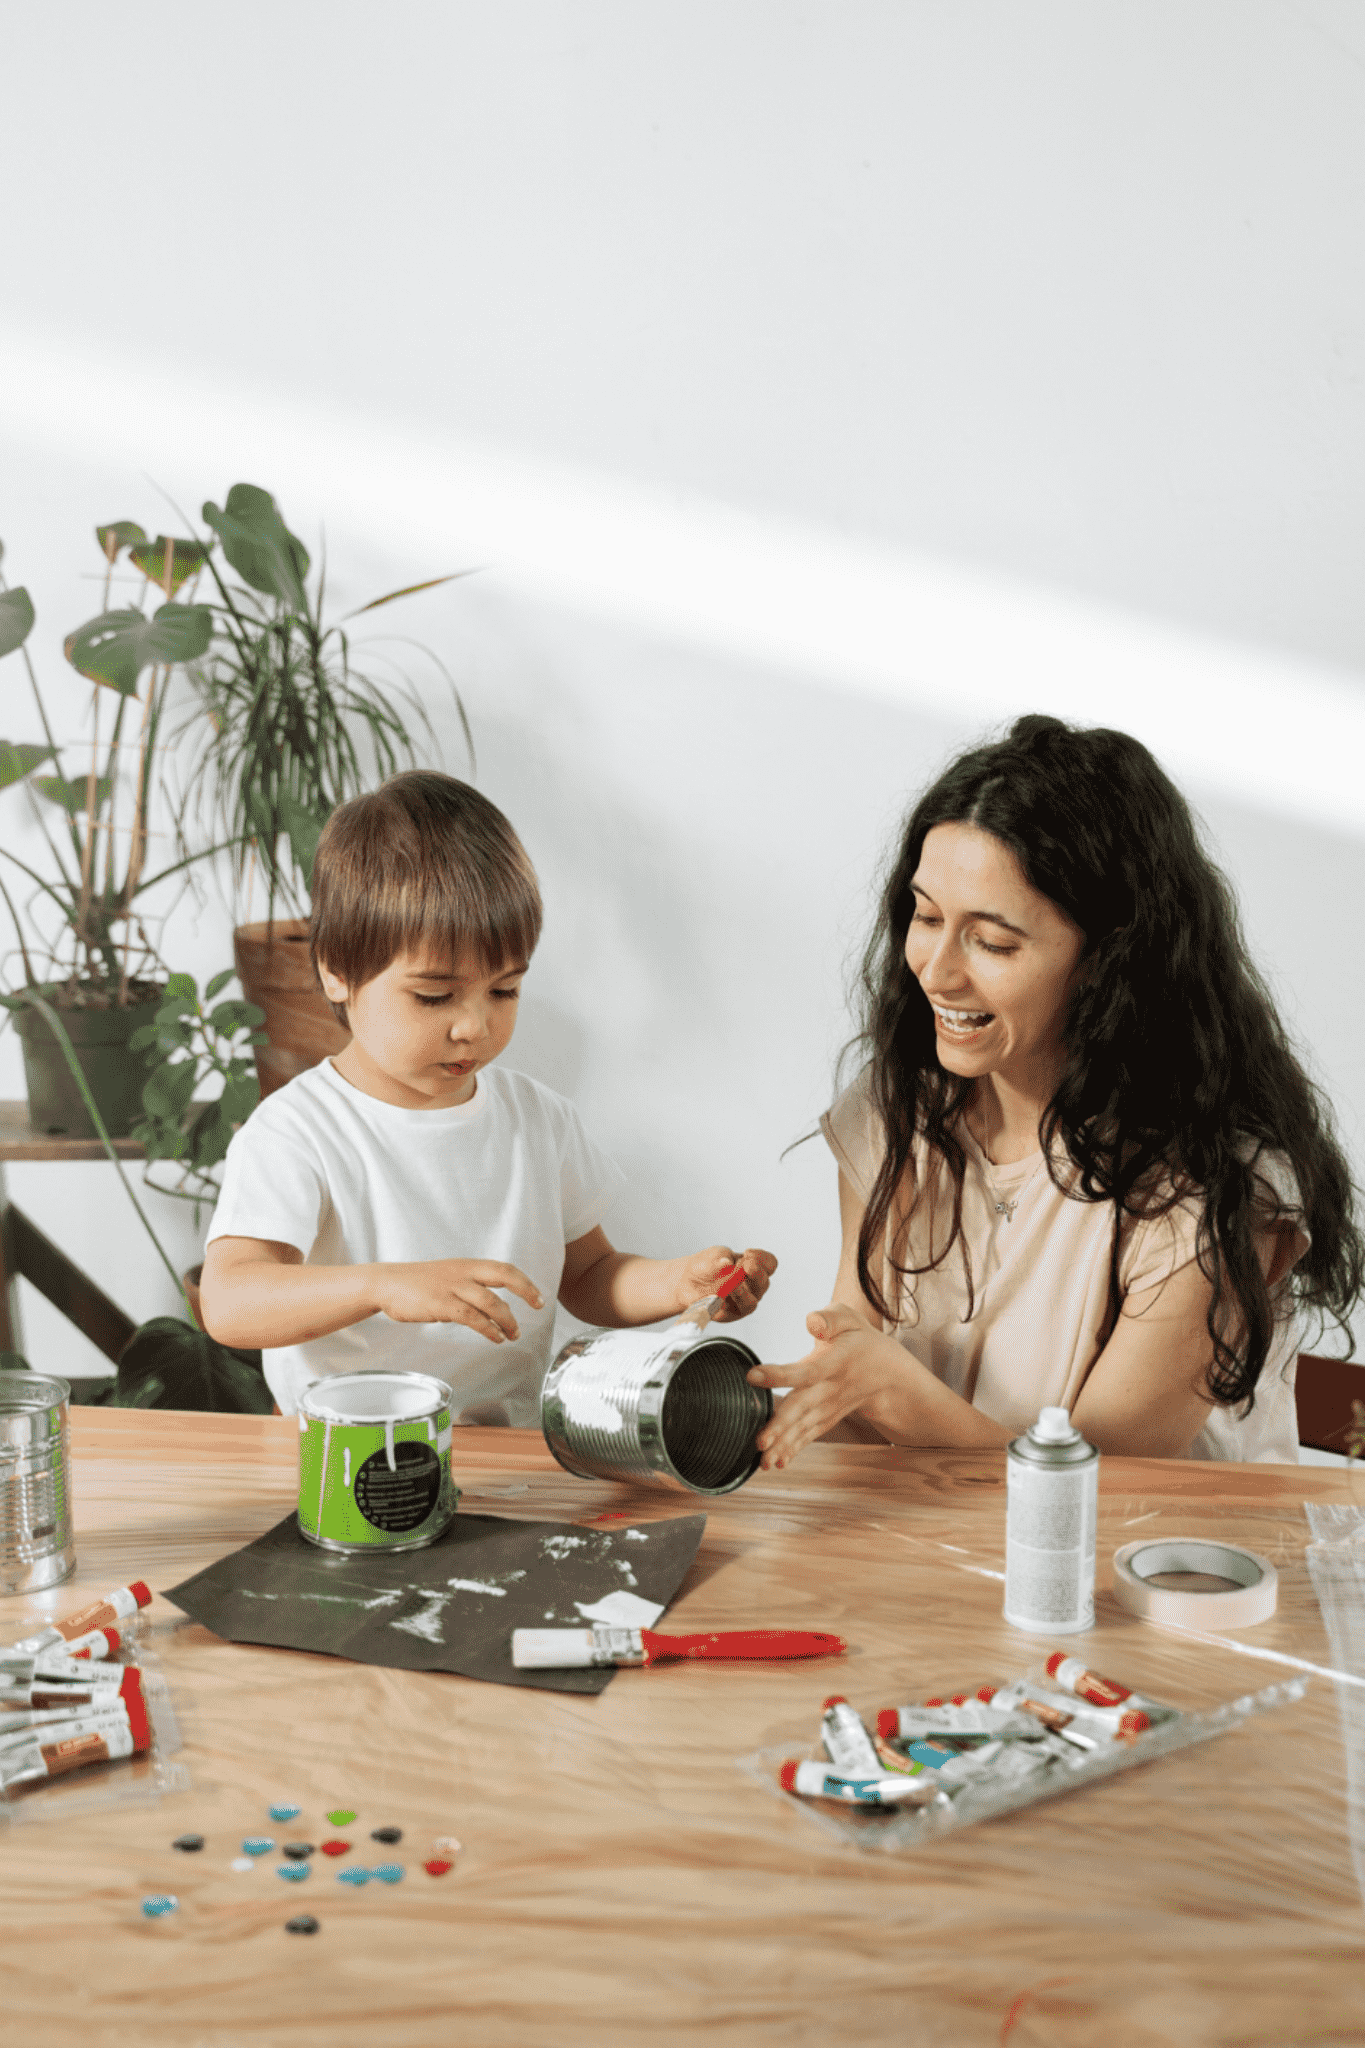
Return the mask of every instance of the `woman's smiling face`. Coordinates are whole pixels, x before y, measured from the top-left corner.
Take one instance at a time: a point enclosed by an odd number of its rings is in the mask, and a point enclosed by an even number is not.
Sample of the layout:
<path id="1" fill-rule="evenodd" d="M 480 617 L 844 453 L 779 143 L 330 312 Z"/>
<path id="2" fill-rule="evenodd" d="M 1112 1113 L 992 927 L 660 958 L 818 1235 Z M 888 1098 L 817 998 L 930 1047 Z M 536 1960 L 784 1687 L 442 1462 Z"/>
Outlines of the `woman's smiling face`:
<path id="1" fill-rule="evenodd" d="M 905 944 L 905 958 L 934 1010 L 937 1054 L 942 1067 L 967 1079 L 998 1072 L 1022 1089 L 1047 1094 L 1063 1051 L 1063 1027 L 1070 995 L 1085 942 L 1083 933 L 1057 906 L 1027 881 L 1014 854 L 995 836 L 973 825 L 949 823 L 936 826 L 926 834 L 913 882 L 915 907 Z"/>

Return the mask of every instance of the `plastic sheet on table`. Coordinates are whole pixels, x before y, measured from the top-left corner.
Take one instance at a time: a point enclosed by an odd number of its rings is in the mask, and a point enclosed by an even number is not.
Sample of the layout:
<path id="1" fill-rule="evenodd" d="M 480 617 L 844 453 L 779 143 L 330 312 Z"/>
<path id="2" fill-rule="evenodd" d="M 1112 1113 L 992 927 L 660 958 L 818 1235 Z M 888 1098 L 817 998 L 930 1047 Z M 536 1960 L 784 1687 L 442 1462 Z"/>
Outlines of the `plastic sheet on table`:
<path id="1" fill-rule="evenodd" d="M 1365 1514 L 1356 1506 L 1307 1502 L 1305 1509 L 1313 1539 L 1305 1555 L 1331 1645 L 1332 1663 L 1338 1669 L 1335 1687 L 1346 1755 L 1349 1840 L 1358 1883 L 1365 1899 L 1365 1685 L 1359 1682 L 1365 1679 Z"/>
<path id="2" fill-rule="evenodd" d="M 780 1784 L 781 1765 L 793 1756 L 792 1745 L 767 1747 L 736 1760 L 741 1772 L 776 1798 L 795 1806 L 827 1833 L 868 1852 L 902 1852 L 917 1848 L 986 1820 L 1000 1818 L 1046 1800 L 1064 1796 L 1228 1732 L 1255 1716 L 1302 1699 L 1309 1680 L 1296 1677 L 1205 1710 L 1177 1713 L 1131 1742 L 1113 1742 L 1055 1770 L 1042 1770 L 1014 1783 L 993 1785 L 987 1776 L 966 1782 L 945 1801 L 926 1806 L 855 1806 L 788 1793 Z"/>

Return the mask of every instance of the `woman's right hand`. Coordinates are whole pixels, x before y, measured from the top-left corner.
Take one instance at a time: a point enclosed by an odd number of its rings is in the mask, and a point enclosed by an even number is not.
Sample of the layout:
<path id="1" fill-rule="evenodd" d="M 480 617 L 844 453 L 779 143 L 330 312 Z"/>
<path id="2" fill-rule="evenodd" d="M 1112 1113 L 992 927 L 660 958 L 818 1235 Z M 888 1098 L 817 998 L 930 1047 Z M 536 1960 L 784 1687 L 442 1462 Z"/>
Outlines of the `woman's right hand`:
<path id="1" fill-rule="evenodd" d="M 751 1385 L 792 1389 L 757 1439 L 763 1469 L 781 1469 L 806 1445 L 822 1436 L 851 1413 L 865 1409 L 886 1393 L 904 1388 L 917 1364 L 896 1340 L 872 1330 L 861 1315 L 837 1301 L 807 1316 L 806 1327 L 816 1342 L 811 1353 L 790 1366 L 756 1366 L 747 1376 Z"/>
<path id="2" fill-rule="evenodd" d="M 379 1311 L 397 1322 L 462 1324 L 495 1343 L 517 1339 L 519 1329 L 512 1310 L 493 1290 L 504 1289 L 521 1297 L 536 1311 L 544 1306 L 543 1297 L 528 1276 L 514 1265 L 496 1261 L 451 1259 L 435 1261 L 386 1264 L 376 1267 Z"/>

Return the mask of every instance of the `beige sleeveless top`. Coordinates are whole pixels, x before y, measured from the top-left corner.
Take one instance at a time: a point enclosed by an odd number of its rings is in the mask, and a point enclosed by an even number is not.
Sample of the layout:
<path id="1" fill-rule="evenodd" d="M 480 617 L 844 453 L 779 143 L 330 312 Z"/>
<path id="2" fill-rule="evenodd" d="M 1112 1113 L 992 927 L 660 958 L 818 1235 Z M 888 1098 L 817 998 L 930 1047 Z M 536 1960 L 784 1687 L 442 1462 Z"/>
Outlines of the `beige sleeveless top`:
<path id="1" fill-rule="evenodd" d="M 1046 1404 L 1072 1408 L 1110 1332 L 1108 1285 L 1113 1205 L 1071 1199 L 1053 1184 L 1040 1151 L 1013 1165 L 992 1165 L 966 1130 L 961 1240 L 936 1269 L 900 1280 L 884 1263 L 882 1293 L 899 1307 L 893 1335 L 952 1390 L 1010 1430 L 1025 1430 Z M 1278 1310 L 1275 1333 L 1249 1417 L 1216 1407 L 1189 1449 L 1191 1458 L 1298 1463 L 1294 1376 L 1302 1332 L 1281 1273 L 1272 1294 Z M 1118 1279 L 1124 1295 L 1151 1287 L 1194 1259 L 1201 1203 L 1190 1195 L 1163 1217 L 1123 1220 Z M 845 1175 L 865 1204 L 885 1149 L 882 1127 L 872 1108 L 866 1069 L 821 1117 L 821 1128 Z M 954 1187 L 946 1165 L 917 1140 L 913 1160 L 916 1191 L 903 1263 L 921 1265 L 948 1240 Z M 1282 1155 L 1260 1152 L 1256 1174 L 1266 1187 L 1267 1215 L 1286 1212 L 1298 1219 L 1286 1274 L 1308 1247 L 1294 1177 Z M 970 1257 L 974 1294 L 973 1316 L 966 1320 L 969 1299 L 964 1251 Z"/>

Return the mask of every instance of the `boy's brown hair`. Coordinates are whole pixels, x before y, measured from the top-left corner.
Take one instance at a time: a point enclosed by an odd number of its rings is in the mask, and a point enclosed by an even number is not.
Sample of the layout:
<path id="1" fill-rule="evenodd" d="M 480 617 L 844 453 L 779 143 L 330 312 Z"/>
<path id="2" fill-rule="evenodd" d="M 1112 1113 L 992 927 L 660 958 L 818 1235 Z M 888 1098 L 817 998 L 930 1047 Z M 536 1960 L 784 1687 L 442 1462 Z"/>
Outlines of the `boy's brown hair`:
<path id="1" fill-rule="evenodd" d="M 484 795 L 465 783 L 437 771 L 417 770 L 396 775 L 378 788 L 335 809 L 318 841 L 313 870 L 310 950 L 315 972 L 320 963 L 354 990 L 368 983 L 401 954 L 428 950 L 454 968 L 460 956 L 473 952 L 488 973 L 530 959 L 541 930 L 542 906 L 535 871 L 508 820 Z M 347 1022 L 344 1005 L 332 1004 L 340 1022 Z"/>

